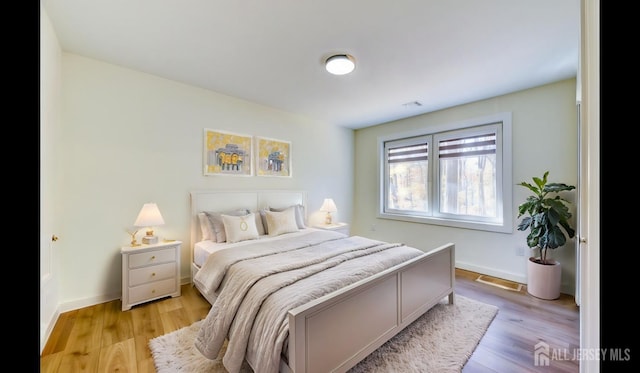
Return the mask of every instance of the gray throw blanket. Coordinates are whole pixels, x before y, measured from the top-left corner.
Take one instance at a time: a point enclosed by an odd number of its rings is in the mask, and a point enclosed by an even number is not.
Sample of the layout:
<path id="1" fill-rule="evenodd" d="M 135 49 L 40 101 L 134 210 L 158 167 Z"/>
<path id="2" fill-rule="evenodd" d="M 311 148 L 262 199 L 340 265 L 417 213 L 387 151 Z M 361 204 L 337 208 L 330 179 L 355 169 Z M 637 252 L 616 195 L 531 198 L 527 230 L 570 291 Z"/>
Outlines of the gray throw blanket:
<path id="1" fill-rule="evenodd" d="M 257 373 L 278 373 L 281 354 L 286 345 L 289 330 L 287 312 L 298 306 L 412 258 L 421 255 L 422 251 L 399 244 L 392 244 L 357 236 L 348 237 L 340 233 L 329 231 L 312 231 L 307 234 L 290 237 L 283 235 L 281 239 L 254 243 L 237 248 L 222 250 L 211 255 L 193 280 L 208 292 L 215 292 L 218 296 L 204 322 L 195 341 L 196 348 L 207 358 L 216 359 L 226 338 L 229 342 L 222 363 L 230 373 L 238 372 L 245 357 Z"/>

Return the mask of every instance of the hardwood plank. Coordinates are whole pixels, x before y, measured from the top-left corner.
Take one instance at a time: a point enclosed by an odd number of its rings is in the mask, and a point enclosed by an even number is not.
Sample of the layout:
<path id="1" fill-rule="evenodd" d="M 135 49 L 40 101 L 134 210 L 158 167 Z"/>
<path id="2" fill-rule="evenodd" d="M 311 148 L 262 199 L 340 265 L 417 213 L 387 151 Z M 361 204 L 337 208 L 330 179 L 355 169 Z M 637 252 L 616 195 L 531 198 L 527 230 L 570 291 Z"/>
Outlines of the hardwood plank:
<path id="1" fill-rule="evenodd" d="M 134 339 L 136 356 L 138 371 L 141 372 L 146 372 L 155 373 L 155 368 L 151 352 L 149 348 L 148 343 L 151 338 L 147 338 L 146 336 L 135 336 Z"/>
<path id="2" fill-rule="evenodd" d="M 99 360 L 100 356 L 100 350 L 98 349 L 84 353 L 78 352 L 64 353 L 57 372 L 61 373 L 65 372 L 84 373 L 98 373 Z"/>
<path id="3" fill-rule="evenodd" d="M 101 344 L 102 348 L 133 338 L 133 330 L 132 313 L 128 312 L 121 312 L 121 301 L 112 301 L 105 304 L 105 309 L 103 323 L 104 329 L 102 335 Z"/>
<path id="4" fill-rule="evenodd" d="M 188 326 L 192 324 L 186 310 L 182 308 L 178 309 L 175 309 L 165 313 L 161 313 L 161 321 L 165 334 L 182 328 Z"/>
<path id="5" fill-rule="evenodd" d="M 103 323 L 105 304 L 100 304 L 78 310 L 75 321 L 67 342 L 65 350 L 65 354 L 71 353 L 80 355 L 84 354 L 88 354 L 94 351 L 99 351 L 101 344 L 101 338 L 104 324 Z"/>
<path id="6" fill-rule="evenodd" d="M 162 324 L 160 314 L 157 306 L 157 302 L 153 302 L 133 307 L 130 311 L 132 315 L 132 321 L 135 336 L 144 336 L 150 339 L 165 334 L 164 328 Z"/>
<path id="7" fill-rule="evenodd" d="M 100 357 L 98 370 L 100 372 L 138 373 L 137 366 L 135 344 L 134 339 L 130 337 L 130 339 L 106 346 L 100 350 Z"/>
<path id="8" fill-rule="evenodd" d="M 182 304 L 181 301 L 182 295 L 181 297 L 169 298 L 167 298 L 163 300 L 157 302 L 157 305 L 159 314 L 165 313 L 182 308 Z"/>
<path id="9" fill-rule="evenodd" d="M 156 373 L 156 369 L 152 358 L 151 357 L 137 361 L 137 369 L 138 373 Z"/>
<path id="10" fill-rule="evenodd" d="M 199 292 L 194 286 L 189 285 L 183 290 L 183 294 L 180 298 L 183 307 L 187 312 L 189 323 L 190 324 L 200 320 L 204 319 L 210 310 L 211 306 L 208 302 Z"/>
<path id="11" fill-rule="evenodd" d="M 40 360 L 40 373 L 54 373 L 59 371 L 59 367 L 63 356 L 63 352 L 57 352 L 55 353 L 43 354 Z"/>

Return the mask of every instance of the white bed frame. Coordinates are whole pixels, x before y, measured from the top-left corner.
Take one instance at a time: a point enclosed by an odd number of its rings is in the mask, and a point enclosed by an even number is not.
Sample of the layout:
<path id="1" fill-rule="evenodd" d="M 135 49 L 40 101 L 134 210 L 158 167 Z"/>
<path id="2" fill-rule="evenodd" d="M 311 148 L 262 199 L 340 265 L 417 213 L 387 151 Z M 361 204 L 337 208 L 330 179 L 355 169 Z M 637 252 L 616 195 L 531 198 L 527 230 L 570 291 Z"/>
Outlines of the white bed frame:
<path id="1" fill-rule="evenodd" d="M 455 244 L 448 243 L 411 260 L 360 281 L 289 311 L 289 328 L 288 361 L 281 360 L 280 371 L 288 373 L 345 372 L 379 347 L 447 296 L 449 304 L 454 304 L 455 266 Z M 200 239 L 200 231 L 197 213 L 203 211 L 221 211 L 244 208 L 254 211 L 267 207 L 283 207 L 296 204 L 306 205 L 306 191 L 274 190 L 222 191 L 191 191 L 191 265 L 192 281 L 199 268 L 193 262 L 193 247 Z"/>

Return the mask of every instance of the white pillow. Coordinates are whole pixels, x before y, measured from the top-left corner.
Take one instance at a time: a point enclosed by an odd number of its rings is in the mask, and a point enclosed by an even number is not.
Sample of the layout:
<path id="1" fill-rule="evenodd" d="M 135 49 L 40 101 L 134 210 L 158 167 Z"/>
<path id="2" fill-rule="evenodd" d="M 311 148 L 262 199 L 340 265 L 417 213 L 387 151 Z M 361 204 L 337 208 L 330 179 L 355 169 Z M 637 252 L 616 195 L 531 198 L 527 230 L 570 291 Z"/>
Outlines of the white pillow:
<path id="1" fill-rule="evenodd" d="M 285 208 L 276 208 L 270 207 L 269 210 L 272 211 L 280 212 L 285 210 L 288 208 L 292 208 L 296 211 L 295 212 L 296 223 L 299 229 L 303 229 L 306 228 L 305 221 L 305 219 L 304 206 L 300 204 L 296 204 Z"/>
<path id="2" fill-rule="evenodd" d="M 198 219 L 200 224 L 201 234 L 201 240 L 210 240 L 216 243 L 216 236 L 212 226 L 211 222 L 205 213 L 201 212 L 202 213 L 198 213 Z"/>
<path id="3" fill-rule="evenodd" d="M 259 236 L 256 224 L 256 218 L 254 213 L 242 216 L 234 216 L 222 214 L 221 216 L 224 226 L 227 242 L 232 243 L 247 240 L 257 239 Z"/>
<path id="4" fill-rule="evenodd" d="M 266 218 L 268 227 L 268 235 L 273 236 L 277 236 L 286 233 L 294 232 L 298 231 L 298 227 L 296 221 L 295 215 L 295 211 L 292 207 L 281 212 L 271 211 L 265 211 Z"/>

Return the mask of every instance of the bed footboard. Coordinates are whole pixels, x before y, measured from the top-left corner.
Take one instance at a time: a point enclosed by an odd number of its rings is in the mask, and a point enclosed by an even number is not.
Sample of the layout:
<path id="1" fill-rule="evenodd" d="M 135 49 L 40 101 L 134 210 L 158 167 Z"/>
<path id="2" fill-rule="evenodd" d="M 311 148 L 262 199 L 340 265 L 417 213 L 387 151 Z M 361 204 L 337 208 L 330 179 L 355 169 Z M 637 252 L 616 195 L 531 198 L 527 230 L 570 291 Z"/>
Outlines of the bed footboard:
<path id="1" fill-rule="evenodd" d="M 455 268 L 455 244 L 449 243 L 418 257 L 289 311 L 288 315 L 290 332 L 289 337 L 288 363 L 283 365 L 281 370 L 297 373 L 328 372 L 345 372 L 383 344 L 447 296 L 450 304 L 454 302 Z"/>

